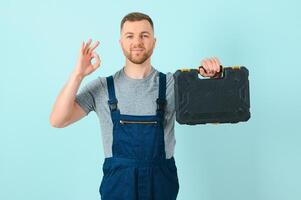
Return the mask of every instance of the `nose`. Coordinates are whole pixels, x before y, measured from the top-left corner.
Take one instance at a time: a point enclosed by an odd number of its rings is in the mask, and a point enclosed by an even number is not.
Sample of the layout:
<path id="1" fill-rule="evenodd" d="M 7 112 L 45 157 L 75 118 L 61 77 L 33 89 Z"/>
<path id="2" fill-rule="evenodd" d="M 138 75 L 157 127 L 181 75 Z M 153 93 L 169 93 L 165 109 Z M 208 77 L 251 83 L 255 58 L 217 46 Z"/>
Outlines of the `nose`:
<path id="1" fill-rule="evenodd" d="M 136 45 L 143 43 L 142 42 L 142 38 L 138 36 L 139 37 L 135 37 L 133 41 L 133 44 Z"/>

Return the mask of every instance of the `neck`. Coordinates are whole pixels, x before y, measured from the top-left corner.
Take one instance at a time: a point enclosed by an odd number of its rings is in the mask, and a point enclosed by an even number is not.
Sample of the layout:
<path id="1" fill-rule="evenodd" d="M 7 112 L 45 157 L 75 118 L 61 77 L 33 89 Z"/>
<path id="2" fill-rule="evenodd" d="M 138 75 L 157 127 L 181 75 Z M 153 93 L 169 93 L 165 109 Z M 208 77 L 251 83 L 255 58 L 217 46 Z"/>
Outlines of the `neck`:
<path id="1" fill-rule="evenodd" d="M 137 64 L 133 63 L 127 59 L 126 60 L 126 64 L 124 70 L 126 75 L 131 78 L 134 79 L 142 79 L 146 77 L 150 72 L 152 67 L 149 59 L 143 63 L 141 64 Z"/>

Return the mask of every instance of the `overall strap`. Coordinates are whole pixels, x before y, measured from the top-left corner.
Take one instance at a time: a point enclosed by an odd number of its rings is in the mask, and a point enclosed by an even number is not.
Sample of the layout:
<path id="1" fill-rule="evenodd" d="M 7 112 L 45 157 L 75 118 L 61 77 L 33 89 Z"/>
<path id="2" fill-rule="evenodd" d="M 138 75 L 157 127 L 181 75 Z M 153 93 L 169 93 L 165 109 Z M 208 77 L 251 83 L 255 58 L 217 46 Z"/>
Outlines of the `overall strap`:
<path id="1" fill-rule="evenodd" d="M 117 106 L 118 101 L 115 95 L 115 90 L 113 76 L 108 76 L 110 77 L 106 77 L 107 85 L 108 92 L 109 98 L 108 102 L 111 114 L 112 119 L 113 123 L 115 119 L 118 119 L 119 111 L 118 107 Z"/>
<path id="2" fill-rule="evenodd" d="M 157 103 L 157 115 L 163 118 L 164 114 L 165 107 L 166 103 L 166 74 L 165 74 L 161 72 L 159 72 L 159 96 L 156 101 Z"/>

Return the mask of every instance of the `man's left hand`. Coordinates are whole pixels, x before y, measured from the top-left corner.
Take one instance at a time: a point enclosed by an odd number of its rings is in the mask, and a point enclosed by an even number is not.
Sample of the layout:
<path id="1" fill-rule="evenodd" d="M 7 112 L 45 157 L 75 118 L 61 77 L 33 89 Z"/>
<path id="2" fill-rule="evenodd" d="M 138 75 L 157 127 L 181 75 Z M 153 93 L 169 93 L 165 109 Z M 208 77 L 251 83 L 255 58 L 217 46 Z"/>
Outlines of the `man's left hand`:
<path id="1" fill-rule="evenodd" d="M 221 76 L 221 72 L 222 66 L 218 58 L 216 57 L 212 57 L 214 58 L 206 58 L 201 61 L 201 65 L 204 67 L 199 67 L 199 72 L 203 77 L 218 78 Z"/>

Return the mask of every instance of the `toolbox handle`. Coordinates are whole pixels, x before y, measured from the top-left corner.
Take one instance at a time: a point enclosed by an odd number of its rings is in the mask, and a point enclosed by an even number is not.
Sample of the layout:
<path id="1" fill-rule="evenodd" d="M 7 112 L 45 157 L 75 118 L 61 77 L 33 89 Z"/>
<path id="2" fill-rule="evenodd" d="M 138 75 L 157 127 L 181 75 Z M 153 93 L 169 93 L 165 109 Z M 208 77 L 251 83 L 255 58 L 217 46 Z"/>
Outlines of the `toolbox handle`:
<path id="1" fill-rule="evenodd" d="M 223 67 L 224 66 L 220 65 L 220 72 L 215 73 L 213 77 L 210 78 L 220 78 L 223 76 L 221 76 L 223 72 Z M 208 72 L 206 70 L 202 65 L 198 67 L 198 73 L 200 70 L 201 67 L 205 72 L 206 73 Z"/>

